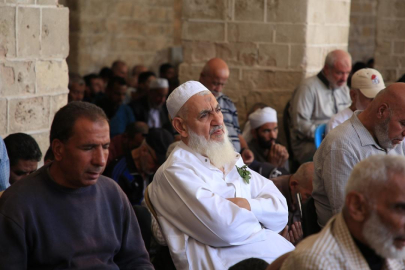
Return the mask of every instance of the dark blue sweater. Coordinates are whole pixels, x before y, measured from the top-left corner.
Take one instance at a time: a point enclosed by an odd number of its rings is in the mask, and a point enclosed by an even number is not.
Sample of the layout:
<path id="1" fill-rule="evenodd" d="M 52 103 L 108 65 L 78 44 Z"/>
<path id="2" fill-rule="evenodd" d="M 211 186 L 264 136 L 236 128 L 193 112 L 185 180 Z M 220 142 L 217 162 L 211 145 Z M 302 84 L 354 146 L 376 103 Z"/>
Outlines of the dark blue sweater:
<path id="1" fill-rule="evenodd" d="M 148 257 L 141 235 L 135 214 L 125 195 L 116 183 L 111 179 L 101 176 L 95 185 L 77 189 L 69 189 L 56 184 L 50 177 L 47 165 L 30 176 L 17 182 L 4 192 L 0 200 L 0 269 L 79 269 L 153 269 Z"/>

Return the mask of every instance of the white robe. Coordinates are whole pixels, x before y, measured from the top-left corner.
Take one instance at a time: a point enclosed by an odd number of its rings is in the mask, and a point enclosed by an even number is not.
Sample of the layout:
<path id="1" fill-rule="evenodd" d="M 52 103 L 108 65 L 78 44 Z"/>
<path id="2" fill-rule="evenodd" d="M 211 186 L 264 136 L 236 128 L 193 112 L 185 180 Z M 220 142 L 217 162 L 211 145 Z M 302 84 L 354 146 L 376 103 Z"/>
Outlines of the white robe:
<path id="1" fill-rule="evenodd" d="M 164 164 L 158 169 L 153 181 L 148 188 L 150 199 L 157 213 L 158 220 L 169 247 L 173 261 L 177 269 L 226 269 L 238 262 L 251 257 L 260 258 L 270 263 L 279 256 L 294 249 L 293 245 L 284 238 L 278 234 L 287 224 L 288 210 L 286 200 L 273 183 L 250 169 L 251 177 L 249 184 L 244 182 L 233 164 L 223 172 L 211 165 L 209 159 L 191 150 L 188 146 L 181 142 L 174 150 Z M 239 207 L 225 198 L 244 197 L 250 202 L 251 211 Z M 235 164 L 240 167 L 244 165 L 240 155 L 235 152 Z"/>

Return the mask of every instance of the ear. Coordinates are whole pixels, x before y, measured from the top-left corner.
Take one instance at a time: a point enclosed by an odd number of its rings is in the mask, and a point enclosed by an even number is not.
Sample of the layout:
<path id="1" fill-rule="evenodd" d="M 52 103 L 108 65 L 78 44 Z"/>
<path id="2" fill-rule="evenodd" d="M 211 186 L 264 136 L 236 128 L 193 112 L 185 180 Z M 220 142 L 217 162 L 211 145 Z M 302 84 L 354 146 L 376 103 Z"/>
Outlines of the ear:
<path id="1" fill-rule="evenodd" d="M 329 75 L 330 71 L 330 69 L 328 65 L 324 65 L 323 70 L 324 73 L 326 77 Z"/>
<path id="2" fill-rule="evenodd" d="M 258 135 L 257 137 L 257 133 L 256 129 L 251 129 L 251 133 L 254 139 L 257 139 Z"/>
<path id="3" fill-rule="evenodd" d="M 356 102 L 357 92 L 356 90 L 352 89 L 350 91 L 350 95 L 352 102 Z"/>
<path id="4" fill-rule="evenodd" d="M 293 193 L 297 192 L 298 188 L 298 181 L 293 177 L 291 177 L 289 183 L 290 190 L 293 192 L 291 193 Z"/>
<path id="5" fill-rule="evenodd" d="M 346 195 L 345 203 L 346 207 L 351 218 L 358 222 L 363 222 L 367 218 L 368 210 L 368 206 L 366 198 L 361 194 L 357 192 L 353 191 Z"/>
<path id="6" fill-rule="evenodd" d="M 383 103 L 378 107 L 377 118 L 380 119 L 386 119 L 389 115 L 389 107 L 387 103 Z"/>
<path id="7" fill-rule="evenodd" d="M 63 157 L 64 148 L 64 144 L 58 139 L 54 139 L 51 145 L 54 156 L 56 161 L 61 161 Z"/>
<path id="8" fill-rule="evenodd" d="M 172 124 L 175 129 L 180 135 L 183 139 L 184 138 L 188 137 L 188 133 L 187 128 L 185 124 L 184 120 L 178 117 L 176 117 L 172 120 Z"/>

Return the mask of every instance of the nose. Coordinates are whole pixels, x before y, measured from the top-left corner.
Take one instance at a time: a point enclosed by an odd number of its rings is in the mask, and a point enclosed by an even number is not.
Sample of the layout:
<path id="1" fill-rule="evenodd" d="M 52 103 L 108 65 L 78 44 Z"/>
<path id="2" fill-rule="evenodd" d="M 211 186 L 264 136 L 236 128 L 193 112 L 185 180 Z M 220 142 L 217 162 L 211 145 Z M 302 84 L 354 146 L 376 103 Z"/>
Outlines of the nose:
<path id="1" fill-rule="evenodd" d="M 223 123 L 223 116 L 222 111 L 217 111 L 219 112 L 214 113 L 213 120 L 212 118 L 212 123 L 210 124 L 215 125 L 222 125 Z"/>
<path id="2" fill-rule="evenodd" d="M 108 150 L 103 148 L 104 147 L 100 146 L 96 148 L 95 148 L 93 153 L 92 164 L 93 165 L 99 167 L 105 167 L 108 154 Z"/>

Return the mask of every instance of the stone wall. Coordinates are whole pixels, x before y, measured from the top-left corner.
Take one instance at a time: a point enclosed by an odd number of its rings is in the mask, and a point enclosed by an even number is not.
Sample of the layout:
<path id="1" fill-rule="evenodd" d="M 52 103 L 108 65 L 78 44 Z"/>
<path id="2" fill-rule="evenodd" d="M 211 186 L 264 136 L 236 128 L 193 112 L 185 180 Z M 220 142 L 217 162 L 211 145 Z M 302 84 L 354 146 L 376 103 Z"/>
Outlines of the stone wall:
<path id="1" fill-rule="evenodd" d="M 385 81 L 389 83 L 394 82 L 405 73 L 405 1 L 399 0 L 379 0 L 377 8 L 377 19 L 376 42 L 375 61 L 376 67 L 382 74 Z"/>
<path id="2" fill-rule="evenodd" d="M 9 133 L 24 132 L 30 134 L 37 140 L 44 154 L 49 145 L 49 129 L 55 113 L 58 109 L 67 103 L 67 97 L 68 71 L 65 59 L 69 53 L 68 32 L 68 9 L 58 5 L 57 0 L 22 0 L 18 1 L 6 0 L 0 0 L 0 134 L 3 138 Z"/>
<path id="3" fill-rule="evenodd" d="M 206 61 L 214 57 L 219 57 L 225 60 L 230 67 L 231 74 L 224 91 L 235 103 L 237 107 L 241 125 L 245 122 L 246 112 L 255 102 L 264 102 L 276 109 L 281 120 L 282 112 L 293 91 L 300 82 L 302 78 L 318 72 L 322 67 L 326 53 L 335 48 L 347 49 L 349 26 L 350 0 L 203 0 L 188 0 L 183 2 L 182 44 L 184 55 L 184 61 L 180 68 L 180 81 L 192 80 L 198 80 L 201 70 Z"/>
<path id="4" fill-rule="evenodd" d="M 70 70 L 84 75 L 91 72 L 97 72 L 104 66 L 110 66 L 114 60 L 120 59 L 126 61 L 131 67 L 137 64 L 143 64 L 156 71 L 159 65 L 171 60 L 171 48 L 180 45 L 180 15 L 176 15 L 181 12 L 181 0 L 64 0 L 62 1 L 70 10 L 70 54 L 67 60 Z"/>
<path id="5" fill-rule="evenodd" d="M 376 33 L 377 11 L 377 0 L 351 0 L 350 22 L 349 45 L 349 51 L 352 55 L 353 63 L 358 61 L 367 62 L 369 59 L 374 57 L 376 38 L 375 31 Z"/>

